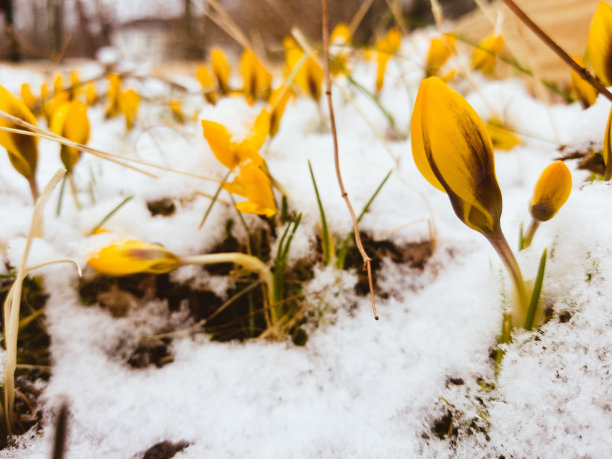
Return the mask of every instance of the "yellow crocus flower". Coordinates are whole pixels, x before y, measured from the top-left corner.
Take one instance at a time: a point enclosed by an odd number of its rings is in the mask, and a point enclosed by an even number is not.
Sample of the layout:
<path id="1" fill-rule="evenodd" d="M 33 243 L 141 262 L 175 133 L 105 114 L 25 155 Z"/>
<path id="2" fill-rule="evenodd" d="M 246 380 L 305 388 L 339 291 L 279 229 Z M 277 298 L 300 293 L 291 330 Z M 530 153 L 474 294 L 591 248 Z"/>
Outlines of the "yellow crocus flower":
<path id="1" fill-rule="evenodd" d="M 513 133 L 497 118 L 490 118 L 486 124 L 486 128 L 489 135 L 490 136 L 495 150 L 500 150 L 507 151 L 511 150 L 516 146 L 520 144 L 520 139 Z"/>
<path id="2" fill-rule="evenodd" d="M 87 113 L 87 107 L 81 100 L 75 99 L 70 102 L 65 103 L 58 108 L 53 115 L 51 123 L 51 130 L 56 134 L 64 137 L 76 143 L 85 144 L 88 142 L 90 134 L 90 125 Z M 60 152 L 61 159 L 68 173 L 72 171 L 80 156 L 80 151 L 73 147 L 62 145 Z"/>
<path id="3" fill-rule="evenodd" d="M 232 182 L 224 185 L 224 188 L 231 193 L 246 197 L 247 201 L 240 202 L 236 203 L 236 207 L 240 212 L 252 214 L 263 215 L 270 217 L 276 214 L 277 212 L 270 180 L 268 176 L 262 169 L 251 163 L 241 166 L 239 176 L 234 178 Z"/>
<path id="4" fill-rule="evenodd" d="M 63 91 L 53 95 L 51 99 L 46 101 L 43 105 L 43 113 L 49 125 L 50 125 L 54 112 L 61 106 L 70 100 L 69 92 Z"/>
<path id="5" fill-rule="evenodd" d="M 467 226 L 486 235 L 490 235 L 499 231 L 502 208 L 502 198 L 495 174 L 492 143 L 484 124 L 473 109 L 460 94 L 450 88 L 437 77 L 431 77 L 422 81 L 418 91 L 411 122 L 411 135 L 413 156 L 418 170 L 433 186 L 447 193 L 456 214 Z"/>
<path id="6" fill-rule="evenodd" d="M 273 91 L 269 100 L 269 104 L 271 108 L 269 133 L 270 137 L 274 137 L 278 131 L 283 114 L 287 104 L 292 95 L 292 91 L 284 85 L 282 85 Z"/>
<path id="7" fill-rule="evenodd" d="M 348 72 L 347 63 L 351 50 L 350 46 L 352 41 L 350 28 L 347 24 L 342 22 L 336 25 L 330 36 L 330 40 L 331 50 L 333 50 L 333 57 L 330 63 L 330 69 L 333 74 L 344 73 Z"/>
<path id="8" fill-rule="evenodd" d="M 294 81 L 303 92 L 316 101 L 319 101 L 322 94 L 322 86 L 324 75 L 323 68 L 311 54 L 301 63 L 301 67 L 297 70 Z M 295 41 L 290 37 L 286 37 L 283 41 L 285 49 L 285 56 L 286 64 L 285 73 L 288 75 L 293 72 L 295 67 L 299 64 L 303 57 L 304 53 Z"/>
<path id="9" fill-rule="evenodd" d="M 239 166 L 249 162 L 257 166 L 262 164 L 263 160 L 258 151 L 264 143 L 269 133 L 270 125 L 270 116 L 267 110 L 263 109 L 257 117 L 250 135 L 239 142 L 235 142 L 231 140 L 231 134 L 224 126 L 219 123 L 207 120 L 202 120 L 203 133 L 213 153 L 222 164 L 232 170 Z"/>
<path id="10" fill-rule="evenodd" d="M 502 197 L 495 173 L 493 146 L 484 124 L 478 115 L 460 94 L 450 88 L 438 77 L 429 77 L 421 82 L 417 95 L 411 123 L 411 137 L 413 157 L 420 172 L 433 186 L 447 193 L 454 211 L 458 218 L 468 226 L 484 235 L 497 252 L 512 278 L 517 295 L 517 301 L 513 303 L 512 317 L 515 324 L 523 324 L 529 307 L 525 285 L 520 268 L 501 229 Z"/>
<path id="11" fill-rule="evenodd" d="M 110 118 L 115 116 L 120 113 L 120 97 L 122 93 L 121 84 L 121 79 L 120 75 L 116 74 L 110 74 L 108 77 L 108 81 L 109 87 L 107 95 L 107 105 L 105 113 L 106 118 Z"/>
<path id="12" fill-rule="evenodd" d="M 171 110 L 172 114 L 174 118 L 178 123 L 182 123 L 185 121 L 185 117 L 182 109 L 182 105 L 180 100 L 178 100 L 174 99 L 169 102 L 169 106 Z"/>
<path id="13" fill-rule="evenodd" d="M 219 48 L 213 47 L 210 52 L 211 70 L 217 81 L 219 91 L 223 94 L 227 94 L 229 92 L 229 88 L 230 66 L 227 58 L 224 52 Z"/>
<path id="14" fill-rule="evenodd" d="M 28 108 L 33 112 L 37 105 L 37 100 L 32 92 L 29 83 L 23 83 L 20 88 L 20 95 L 22 99 Z"/>
<path id="15" fill-rule="evenodd" d="M 204 96 L 209 103 L 215 105 L 217 101 L 217 90 L 216 92 L 217 85 L 214 77 L 206 65 L 203 64 L 198 66 L 196 73 L 196 77 L 201 85 L 204 92 Z"/>
<path id="16" fill-rule="evenodd" d="M 88 106 L 91 106 L 95 104 L 98 100 L 98 95 L 96 83 L 92 80 L 87 86 L 86 88 L 85 95 L 86 102 Z"/>
<path id="17" fill-rule="evenodd" d="M 391 28 L 387 33 L 385 38 L 377 40 L 376 45 L 377 74 L 376 81 L 376 91 L 379 92 L 383 86 L 386 69 L 387 64 L 390 58 L 398 52 L 401 44 L 401 34 L 399 30 L 395 28 Z"/>
<path id="18" fill-rule="evenodd" d="M 598 5 L 590 25 L 587 48 L 588 59 L 592 66 L 596 75 L 602 82 L 605 86 L 612 86 L 612 8 L 608 3 L 601 1 Z"/>
<path id="19" fill-rule="evenodd" d="M 87 263 L 100 273 L 110 276 L 123 276 L 142 273 L 163 274 L 176 269 L 180 263 L 180 258 L 161 245 L 157 244 L 151 244 L 135 240 L 130 240 L 125 242 L 115 243 L 110 245 L 102 249 L 90 257 Z"/>
<path id="20" fill-rule="evenodd" d="M 58 74 L 55 78 L 53 82 L 53 94 L 56 95 L 64 91 L 64 87 L 63 78 L 61 74 Z"/>
<path id="21" fill-rule="evenodd" d="M 539 221 L 546 221 L 551 219 L 567 201 L 570 195 L 572 186 L 572 180 L 570 171 L 563 161 L 556 161 L 545 168 L 538 180 L 534 190 L 533 196 L 530 202 L 530 212 L 532 217 Z"/>
<path id="22" fill-rule="evenodd" d="M 136 116 L 137 115 L 140 103 L 140 96 L 134 89 L 130 89 L 120 94 L 119 105 L 120 112 L 124 114 L 126 119 L 126 129 L 130 130 L 133 127 Z"/>
<path id="23" fill-rule="evenodd" d="M 28 180 L 34 200 L 36 200 L 38 193 L 35 177 L 38 157 L 38 141 L 37 137 L 10 132 L 0 130 L 0 145 L 6 149 L 11 163 L 15 170 L 25 177 Z M 25 121 L 33 125 L 37 124 L 36 119 L 25 103 L 22 100 L 7 89 L 0 85 L 0 110 Z M 0 118 L 0 127 L 19 129 L 23 129 L 22 127 L 10 121 Z"/>
<path id="24" fill-rule="evenodd" d="M 457 38 L 453 35 L 446 34 L 446 35 L 440 37 L 436 37 L 431 40 L 425 64 L 425 72 L 426 76 L 438 76 L 441 67 L 445 64 L 452 54 L 456 53 L 455 44 Z"/>
<path id="25" fill-rule="evenodd" d="M 240 68 L 243 81 L 243 91 L 249 105 L 252 105 L 254 100 L 258 98 L 267 98 L 270 91 L 270 87 L 272 78 L 271 75 L 252 50 L 246 49 L 242 54 L 240 64 Z"/>
<path id="26" fill-rule="evenodd" d="M 481 41 L 474 50 L 472 58 L 472 69 L 477 70 L 489 75 L 492 75 L 495 69 L 496 62 L 496 58 L 503 48 L 504 44 L 503 36 L 492 33 Z"/>

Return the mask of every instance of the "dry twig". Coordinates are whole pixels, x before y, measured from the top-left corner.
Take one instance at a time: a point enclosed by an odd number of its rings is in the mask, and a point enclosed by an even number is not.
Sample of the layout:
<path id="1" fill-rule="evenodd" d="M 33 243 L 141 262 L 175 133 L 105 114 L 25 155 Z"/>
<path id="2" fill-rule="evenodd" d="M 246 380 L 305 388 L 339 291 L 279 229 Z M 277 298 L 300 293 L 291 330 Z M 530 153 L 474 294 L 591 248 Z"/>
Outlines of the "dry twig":
<path id="1" fill-rule="evenodd" d="M 511 11 L 530 29 L 549 47 L 566 63 L 601 94 L 612 102 L 612 95 L 603 84 L 586 69 L 580 65 L 562 48 L 551 38 L 536 24 L 530 18 L 513 0 L 502 0 Z"/>
<path id="2" fill-rule="evenodd" d="M 338 144 L 334 113 L 332 99 L 331 84 L 331 80 L 329 68 L 329 41 L 328 18 L 328 0 L 322 0 L 322 31 L 324 60 L 323 58 L 325 81 L 325 92 L 327 99 L 329 111 L 334 150 L 334 160 L 337 178 L 341 193 L 344 199 L 353 221 L 355 238 L 356 245 L 364 262 L 364 268 L 367 270 L 371 301 L 375 320 L 379 318 L 376 310 L 371 268 L 371 259 L 367 254 L 364 249 L 361 241 L 357 219 L 344 186 L 340 170 Z"/>

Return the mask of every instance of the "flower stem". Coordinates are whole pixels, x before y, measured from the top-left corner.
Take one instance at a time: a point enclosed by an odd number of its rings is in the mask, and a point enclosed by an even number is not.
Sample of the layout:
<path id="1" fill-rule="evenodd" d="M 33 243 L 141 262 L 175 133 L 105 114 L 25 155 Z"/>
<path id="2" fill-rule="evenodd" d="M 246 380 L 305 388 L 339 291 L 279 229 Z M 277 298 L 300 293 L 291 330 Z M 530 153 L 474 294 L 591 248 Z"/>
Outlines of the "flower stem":
<path id="1" fill-rule="evenodd" d="M 278 300 L 274 294 L 274 282 L 272 274 L 268 266 L 257 257 L 237 252 L 229 252 L 227 253 L 220 253 L 189 256 L 181 258 L 181 265 L 198 264 L 200 265 L 222 263 L 233 263 L 238 264 L 250 271 L 258 274 L 266 286 L 268 300 L 270 303 L 270 316 L 272 324 L 277 323 L 277 317 L 274 305 Z"/>
<path id="2" fill-rule="evenodd" d="M 521 250 L 529 247 L 536 231 L 539 226 L 539 220 L 533 219 L 533 217 L 522 240 L 522 243 Z"/>
<path id="3" fill-rule="evenodd" d="M 523 324 L 528 310 L 528 300 L 525 286 L 521 271 L 517 261 L 504 236 L 500 228 L 493 233 L 485 235 L 502 260 L 513 281 L 516 293 L 518 297 L 518 303 L 513 301 L 512 314 L 513 324 Z"/>

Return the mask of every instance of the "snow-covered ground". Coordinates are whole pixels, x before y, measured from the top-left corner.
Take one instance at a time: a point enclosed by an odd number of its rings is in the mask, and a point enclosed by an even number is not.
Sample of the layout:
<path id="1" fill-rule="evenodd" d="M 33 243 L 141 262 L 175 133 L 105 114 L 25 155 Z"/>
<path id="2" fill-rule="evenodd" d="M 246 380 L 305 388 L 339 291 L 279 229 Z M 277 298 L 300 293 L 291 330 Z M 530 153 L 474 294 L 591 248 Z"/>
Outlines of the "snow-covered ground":
<path id="1" fill-rule="evenodd" d="M 612 208 L 610 184 L 586 181 L 589 175 L 570 161 L 574 185 L 569 201 L 551 221 L 541 225 L 530 248 L 516 254 L 525 278 L 533 281 L 543 248 L 550 249 L 541 302 L 553 308 L 552 319 L 533 332 L 516 329 L 498 372 L 489 354 L 496 345 L 504 311 L 512 294 L 509 278 L 487 240 L 458 221 L 446 196 L 429 185 L 414 167 L 409 140 L 390 139 L 387 120 L 370 99 L 339 78 L 334 96 L 343 178 L 354 207 L 360 210 L 389 170 L 395 170 L 360 225 L 369 235 L 401 245 L 430 239 L 428 220 L 434 222 L 437 248 L 422 270 L 385 259 L 376 280 L 385 296 L 378 298 L 379 322 L 373 319 L 368 297 L 355 294 L 356 273 L 316 264 L 313 279 L 303 286 L 307 304 L 324 312 L 305 346 L 254 339 L 241 342 L 214 342 L 205 334 L 172 338 L 172 363 L 134 370 L 125 359 L 141 338 L 174 323 L 186 328 L 185 311 L 171 312 L 164 301 L 150 299 L 119 319 L 97 305 L 84 307 L 78 297 L 78 277 L 73 266 L 60 265 L 39 270 L 49 296 L 46 312 L 53 361 L 50 381 L 42 385 L 43 429 L 20 436 L 15 446 L 0 452 L 0 457 L 48 458 L 52 446 L 55 417 L 62 401 L 70 403 L 67 457 L 139 457 L 159 441 L 188 444 L 176 457 L 501 457 L 607 457 L 612 449 L 612 389 L 609 381 L 612 358 L 612 240 L 608 226 Z M 78 211 L 66 192 L 60 217 L 55 216 L 57 189 L 45 211 L 44 238 L 35 240 L 29 264 L 57 257 L 75 257 L 84 267 L 89 254 L 117 238 L 131 238 L 160 243 L 181 256 L 205 253 L 224 239 L 226 219 L 237 219 L 235 209 L 218 202 L 202 230 L 197 228 L 210 200 L 196 192 L 215 193 L 217 183 L 160 170 L 154 179 L 84 153 L 74 172 L 84 209 Z M 483 118 L 497 113 L 523 141 L 510 152 L 496 152 L 496 170 L 504 201 L 502 228 L 515 249 L 520 225 L 529 223 L 528 203 L 540 172 L 559 155 L 558 147 L 601 149 L 610 103 L 602 97 L 586 111 L 579 104 L 546 106 L 528 94 L 520 80 L 492 81 L 473 73 L 477 89 L 463 82 L 458 87 Z M 126 134 L 123 119 L 105 120 L 101 105 L 88 110 L 93 131 L 89 146 L 220 179 L 226 174 L 202 136 L 201 119 L 218 120 L 240 137 L 263 105 L 248 106 L 242 97 L 229 97 L 211 107 L 198 94 L 184 98 L 185 113 L 198 112 L 198 120 L 173 126 L 168 106 L 157 101 L 170 97 L 169 88 L 160 81 L 127 80 L 145 96 L 137 127 Z M 311 161 L 331 231 L 338 241 L 352 228 L 335 176 L 331 134 L 320 129 L 319 113 L 312 100 L 303 97 L 288 105 L 278 135 L 262 149 L 272 175 L 288 192 L 290 209 L 304 214 L 291 248 L 289 264 L 313 257 L 320 232 L 320 216 L 306 161 Z M 0 155 L 0 245 L 5 263 L 18 267 L 30 223 L 31 199 L 26 181 L 12 169 L 6 155 Z M 425 34 L 405 39 L 400 55 L 390 61 L 380 103 L 393 114 L 400 134 L 407 135 L 427 43 Z M 41 140 L 38 179 L 42 186 L 60 166 L 57 143 Z M 17 93 L 23 80 L 39 84 L 42 76 L 20 69 L 0 67 L 0 83 Z M 170 197 L 178 208 L 171 217 L 151 216 L 146 201 Z M 352 76 L 368 88 L 374 88 L 375 63 L 355 62 Z M 107 233 L 89 237 L 90 229 L 125 197 L 135 196 L 106 223 Z M 201 272 L 185 266 L 171 274 L 175 280 L 194 283 Z M 197 92 L 197 80 L 184 77 L 180 81 Z M 256 225 L 259 217 L 245 215 L 248 225 Z M 95 75 L 96 66 L 88 66 L 82 76 Z M 239 225 L 235 225 L 236 236 L 245 237 Z M 89 279 L 95 274 L 89 267 L 84 274 Z"/>

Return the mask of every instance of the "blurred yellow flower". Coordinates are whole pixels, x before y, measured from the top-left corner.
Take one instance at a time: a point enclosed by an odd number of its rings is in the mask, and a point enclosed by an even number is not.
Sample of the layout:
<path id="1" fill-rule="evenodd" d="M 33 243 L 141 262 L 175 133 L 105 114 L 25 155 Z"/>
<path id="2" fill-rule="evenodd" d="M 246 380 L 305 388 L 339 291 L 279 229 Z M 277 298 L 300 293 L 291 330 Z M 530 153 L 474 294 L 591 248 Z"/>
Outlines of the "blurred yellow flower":
<path id="1" fill-rule="evenodd" d="M 121 87 L 121 79 L 120 75 L 116 74 L 110 74 L 108 78 L 107 106 L 105 112 L 105 117 L 109 118 L 118 115 L 120 112 L 120 96 L 122 92 Z"/>
<path id="2" fill-rule="evenodd" d="M 520 139 L 512 132 L 498 119 L 494 117 L 488 120 L 486 126 L 487 131 L 492 141 L 495 150 L 499 150 L 508 151 L 513 149 L 513 148 L 521 143 Z"/>
<path id="3" fill-rule="evenodd" d="M 497 55 L 502 51 L 504 44 L 503 36 L 492 33 L 481 41 L 474 50 L 472 58 L 472 69 L 477 70 L 489 75 L 492 75 L 495 69 Z"/>
<path id="4" fill-rule="evenodd" d="M 532 217 L 539 221 L 546 221 L 551 219 L 567 201 L 570 195 L 572 186 L 572 180 L 570 171 L 563 161 L 556 161 L 545 168 L 539 178 L 534 190 L 533 196 L 530 202 L 530 212 Z"/>
<path id="5" fill-rule="evenodd" d="M 11 163 L 14 168 L 29 181 L 34 199 L 38 194 L 35 178 L 38 156 L 38 141 L 37 137 L 10 132 L 0 130 L 0 145 L 6 149 Z M 33 125 L 37 124 L 34 116 L 23 101 L 7 89 L 0 85 L 0 110 L 25 121 Z M 0 127 L 4 127 L 18 129 L 23 129 L 22 127 L 10 121 L 0 118 Z"/>
<path id="6" fill-rule="evenodd" d="M 297 85 L 303 92 L 316 101 L 319 101 L 322 93 L 322 84 L 324 76 L 324 72 L 322 67 L 311 54 L 301 63 L 301 67 L 296 71 L 295 80 L 294 80 Z M 286 63 L 285 70 L 286 75 L 291 74 L 303 58 L 304 53 L 295 41 L 290 37 L 285 37 L 283 41 L 285 52 L 285 59 Z"/>
<path id="7" fill-rule="evenodd" d="M 98 96 L 96 83 L 94 81 L 90 81 L 92 82 L 88 83 L 86 88 L 85 95 L 86 102 L 88 106 L 91 106 L 95 104 L 98 100 Z"/>
<path id="8" fill-rule="evenodd" d="M 169 105 L 171 111 L 174 118 L 178 123 L 182 123 L 185 121 L 185 117 L 182 109 L 182 105 L 181 101 L 177 99 L 172 99 L 174 100 L 170 100 Z"/>
<path id="9" fill-rule="evenodd" d="M 30 111 L 34 111 L 36 107 L 37 103 L 37 99 L 32 92 L 29 83 L 23 83 L 20 88 L 20 95 L 22 99 Z"/>
<path id="10" fill-rule="evenodd" d="M 249 105 L 253 104 L 254 100 L 260 98 L 267 99 L 270 92 L 272 77 L 265 67 L 257 57 L 253 51 L 249 49 L 245 49 L 242 54 L 240 64 L 240 69 L 243 80 L 243 91 Z"/>
<path id="11" fill-rule="evenodd" d="M 592 66 L 596 75 L 602 82 L 606 86 L 612 86 L 612 6 L 602 0 L 598 6 L 592 19 L 589 31 L 587 49 L 588 59 Z"/>
<path id="12" fill-rule="evenodd" d="M 157 244 L 151 244 L 140 241 L 132 240 L 116 243 L 110 245 L 102 249 L 90 257 L 87 263 L 100 273 L 110 276 L 123 276 L 141 273 L 164 274 L 177 268 L 180 264 L 180 259 L 174 254 L 161 245 Z"/>
<path id="13" fill-rule="evenodd" d="M 269 100 L 269 104 L 271 108 L 269 133 L 270 137 L 274 137 L 278 131 L 283 114 L 287 104 L 292 95 L 292 91 L 284 85 L 282 85 L 274 90 L 271 95 Z"/>
<path id="14" fill-rule="evenodd" d="M 221 94 L 227 94 L 229 90 L 230 65 L 224 52 L 220 48 L 213 47 L 210 51 L 211 70 L 217 81 L 218 88 Z"/>
<path id="15" fill-rule="evenodd" d="M 203 133 L 213 153 L 220 162 L 231 170 L 248 162 L 258 166 L 263 163 L 263 159 L 259 154 L 259 150 L 264 143 L 269 133 L 270 125 L 270 116 L 267 110 L 263 109 L 255 120 L 254 125 L 249 136 L 239 142 L 235 142 L 231 140 L 231 134 L 224 126 L 219 123 L 207 120 L 202 120 Z"/>
<path id="16" fill-rule="evenodd" d="M 492 142 L 481 119 L 460 94 L 450 88 L 437 77 L 431 77 L 422 81 L 419 88 L 411 121 L 411 136 L 413 156 L 418 170 L 432 185 L 448 194 L 455 213 L 467 226 L 486 235 L 490 235 L 500 230 L 500 218 L 502 210 L 502 198 L 495 174 Z"/>
<path id="17" fill-rule="evenodd" d="M 401 34 L 399 30 L 395 28 L 391 28 L 387 33 L 386 37 L 376 41 L 376 54 L 377 66 L 376 91 L 378 92 L 382 89 L 388 60 L 399 51 L 401 43 Z"/>
<path id="18" fill-rule="evenodd" d="M 54 78 L 53 85 L 53 94 L 56 95 L 64 91 L 64 87 L 63 78 L 61 74 L 59 74 Z"/>
<path id="19" fill-rule="evenodd" d="M 66 102 L 57 109 L 53 115 L 50 128 L 56 134 L 64 137 L 76 143 L 85 144 L 88 142 L 90 134 L 90 125 L 87 113 L 87 107 L 81 100 L 75 99 L 70 102 Z M 80 156 L 80 150 L 62 144 L 60 152 L 61 159 L 68 173 L 72 171 Z"/>
<path id="20" fill-rule="evenodd" d="M 438 76 L 441 67 L 445 64 L 452 54 L 456 53 L 455 44 L 457 39 L 455 35 L 446 34 L 440 37 L 436 37 L 431 40 L 425 64 L 425 71 L 426 77 L 431 76 Z"/>
<path id="21" fill-rule="evenodd" d="M 349 26 L 345 23 L 341 22 L 334 28 L 330 36 L 330 52 L 333 53 L 330 62 L 330 71 L 334 74 L 339 74 L 348 72 L 348 65 L 347 67 L 348 58 L 351 52 L 351 32 Z"/>
<path id="22" fill-rule="evenodd" d="M 140 102 L 140 96 L 134 89 L 130 89 L 120 94 L 119 102 L 119 106 L 120 112 L 125 115 L 126 123 L 126 127 L 128 130 L 132 129 L 139 108 Z"/>
<path id="23" fill-rule="evenodd" d="M 196 77 L 201 85 L 204 92 L 204 96 L 207 101 L 212 104 L 215 105 L 217 101 L 217 85 L 216 81 L 214 77 L 206 65 L 202 64 L 197 67 L 196 73 Z"/>
<path id="24" fill-rule="evenodd" d="M 54 95 L 43 104 L 43 114 L 47 121 L 50 126 L 54 112 L 61 106 L 70 100 L 69 93 L 65 90 Z"/>

